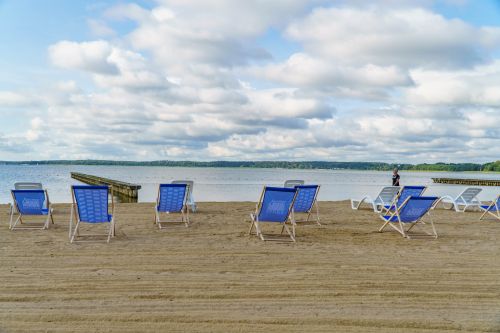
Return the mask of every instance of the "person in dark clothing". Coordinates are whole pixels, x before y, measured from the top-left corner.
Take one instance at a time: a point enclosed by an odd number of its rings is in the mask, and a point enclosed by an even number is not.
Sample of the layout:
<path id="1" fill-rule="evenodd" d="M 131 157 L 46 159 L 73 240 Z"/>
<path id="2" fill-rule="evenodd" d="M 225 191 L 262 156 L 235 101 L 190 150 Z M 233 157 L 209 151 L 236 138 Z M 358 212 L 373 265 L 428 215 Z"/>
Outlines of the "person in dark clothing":
<path id="1" fill-rule="evenodd" d="M 400 175 L 398 174 L 398 170 L 396 167 L 393 171 L 392 180 L 392 186 L 400 186 L 400 182 L 399 184 L 400 179 Z"/>

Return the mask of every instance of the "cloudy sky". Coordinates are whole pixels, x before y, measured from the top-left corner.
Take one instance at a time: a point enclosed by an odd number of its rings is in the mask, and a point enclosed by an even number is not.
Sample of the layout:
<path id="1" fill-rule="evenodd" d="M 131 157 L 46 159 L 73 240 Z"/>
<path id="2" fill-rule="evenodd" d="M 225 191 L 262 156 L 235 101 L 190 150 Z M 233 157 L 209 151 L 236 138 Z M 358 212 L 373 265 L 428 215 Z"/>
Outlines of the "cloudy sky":
<path id="1" fill-rule="evenodd" d="M 27 0 L 0 0 L 0 160 L 50 159 L 193 160 L 305 160 L 423 162 L 485 162 L 500 159 L 500 0 L 351 1 L 293 0 L 145 0 L 141 1 Z"/>

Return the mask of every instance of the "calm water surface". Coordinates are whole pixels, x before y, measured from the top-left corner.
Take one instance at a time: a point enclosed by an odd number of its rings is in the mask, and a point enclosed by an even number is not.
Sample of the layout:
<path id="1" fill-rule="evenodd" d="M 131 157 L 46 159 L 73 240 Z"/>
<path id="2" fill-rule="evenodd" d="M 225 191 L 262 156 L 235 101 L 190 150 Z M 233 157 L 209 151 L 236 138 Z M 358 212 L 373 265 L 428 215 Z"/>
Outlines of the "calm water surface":
<path id="1" fill-rule="evenodd" d="M 23 181 L 42 182 L 48 190 L 52 202 L 71 202 L 70 185 L 80 183 L 70 178 L 70 172 L 79 172 L 96 175 L 142 185 L 139 195 L 139 202 L 153 202 L 156 198 L 158 184 L 178 179 L 188 179 L 195 181 L 194 194 L 196 201 L 257 201 L 264 185 L 282 186 L 286 179 L 302 179 L 311 184 L 320 184 L 321 188 L 319 196 L 319 200 L 343 200 L 367 195 L 376 195 L 382 186 L 391 185 L 391 172 L 339 170 L 306 170 L 272 169 L 218 168 L 146 167 L 114 166 L 40 166 L 0 165 L 0 203 L 11 202 L 10 192 L 15 182 Z M 458 195 L 466 186 L 433 184 L 431 177 L 442 177 L 500 179 L 500 173 L 488 173 L 408 172 L 400 172 L 402 185 L 425 185 L 429 187 L 425 194 L 434 195 Z M 481 200 L 491 200 L 500 193 L 500 187 L 483 187 L 483 191 L 479 196 Z"/>

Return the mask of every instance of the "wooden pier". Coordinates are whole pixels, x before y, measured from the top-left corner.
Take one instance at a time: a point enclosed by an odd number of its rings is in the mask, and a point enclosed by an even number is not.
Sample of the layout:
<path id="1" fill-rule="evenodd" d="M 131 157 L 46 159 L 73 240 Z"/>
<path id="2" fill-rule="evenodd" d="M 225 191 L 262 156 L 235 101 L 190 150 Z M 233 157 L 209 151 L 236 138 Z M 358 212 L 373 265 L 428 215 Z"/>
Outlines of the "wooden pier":
<path id="1" fill-rule="evenodd" d="M 467 185 L 484 186 L 500 186 L 500 179 L 496 180 L 486 179 L 473 179 L 451 178 L 432 178 L 432 179 L 434 183 L 449 184 Z"/>
<path id="2" fill-rule="evenodd" d="M 141 186 L 137 184 L 133 184 L 120 181 L 97 176 L 79 173 L 75 172 L 71 172 L 71 177 L 81 182 L 91 185 L 105 185 L 112 186 L 113 192 L 116 195 L 120 198 L 122 202 L 137 202 L 139 189 L 141 189 Z"/>

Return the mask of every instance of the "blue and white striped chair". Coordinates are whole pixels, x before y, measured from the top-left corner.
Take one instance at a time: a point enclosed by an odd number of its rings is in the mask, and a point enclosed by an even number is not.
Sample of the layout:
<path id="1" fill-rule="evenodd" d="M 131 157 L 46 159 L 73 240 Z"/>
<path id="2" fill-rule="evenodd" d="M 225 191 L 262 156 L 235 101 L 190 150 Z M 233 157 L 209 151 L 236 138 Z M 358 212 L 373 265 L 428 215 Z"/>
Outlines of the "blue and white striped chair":
<path id="1" fill-rule="evenodd" d="M 416 225 L 425 223 L 421 220 L 424 216 L 428 217 L 432 229 L 432 233 L 425 232 L 436 239 L 438 236 L 430 214 L 430 210 L 439 198 L 437 197 L 429 197 L 417 196 L 419 197 L 410 196 L 393 212 L 387 215 L 382 215 L 380 216 L 384 223 L 378 232 L 382 232 L 387 225 L 398 231 L 403 237 L 411 238 L 407 233 Z M 405 230 L 405 225 L 410 226 Z"/>
<path id="2" fill-rule="evenodd" d="M 480 210 L 484 211 L 479 220 L 483 219 L 486 214 L 488 214 L 494 217 L 499 220 L 500 220 L 500 194 L 496 199 L 492 201 L 490 205 L 480 205 Z"/>
<path id="3" fill-rule="evenodd" d="M 317 202 L 317 196 L 319 192 L 320 186 L 318 185 L 299 185 L 294 187 L 297 191 L 297 195 L 294 203 L 293 210 L 294 215 L 296 219 L 295 222 L 298 223 L 308 223 L 309 221 L 314 209 L 316 215 L 314 221 L 316 224 L 321 225 L 319 217 L 319 208 Z M 307 218 L 304 220 L 298 220 L 296 215 L 301 213 L 307 214 Z"/>
<path id="4" fill-rule="evenodd" d="M 54 223 L 52 214 L 53 210 L 50 204 L 49 197 L 47 191 L 42 189 L 25 189 L 21 190 L 12 190 L 11 192 L 13 200 L 13 206 L 11 210 L 9 226 L 10 230 L 21 229 L 48 229 L 50 220 Z M 27 216 L 46 216 L 46 219 L 44 223 L 24 223 L 23 218 Z M 14 220 L 14 214 L 18 214 L 18 218 Z"/>
<path id="5" fill-rule="evenodd" d="M 157 201 L 155 207 L 155 222 L 158 226 L 162 230 L 162 224 L 173 223 L 184 223 L 187 228 L 189 225 L 189 211 L 187 207 L 188 185 L 186 184 L 172 183 L 174 184 L 160 184 L 159 187 Z M 169 215 L 172 213 L 179 213 L 181 218 L 176 220 L 161 220 L 161 214 Z"/>
<path id="6" fill-rule="evenodd" d="M 107 186 L 74 185 L 76 186 L 72 186 L 72 195 L 73 203 L 71 211 L 69 234 L 71 244 L 75 241 L 79 241 L 78 237 L 87 238 L 92 237 L 107 236 L 107 243 L 115 235 L 114 204 L 113 195 L 109 193 L 110 188 Z M 79 235 L 79 228 L 81 223 L 92 225 L 108 223 L 109 227 L 107 234 L 87 235 Z M 76 221 L 76 225 L 73 230 L 73 221 L 75 215 Z M 111 208 L 109 204 L 109 197 L 111 197 Z"/>
<path id="7" fill-rule="evenodd" d="M 250 228 L 248 234 L 252 234 L 253 229 L 255 226 L 256 234 L 257 236 L 264 241 L 269 240 L 282 240 L 282 238 L 266 238 L 263 233 L 261 227 L 261 223 L 277 223 L 282 225 L 281 236 L 285 230 L 290 237 L 291 241 L 295 242 L 295 222 L 293 214 L 293 206 L 296 198 L 297 192 L 296 188 L 291 188 L 269 187 L 264 187 L 264 188 L 259 201 L 257 205 L 255 213 L 250 214 L 251 220 Z M 291 232 L 286 223 L 289 219 L 292 225 L 292 230 Z"/>

